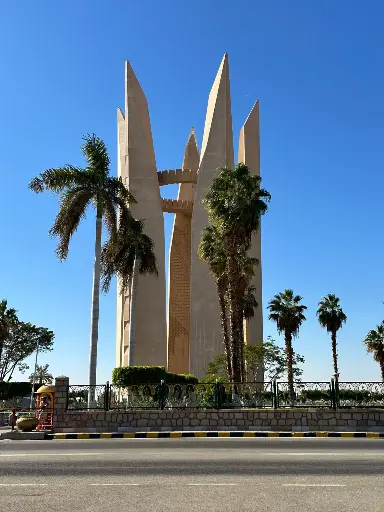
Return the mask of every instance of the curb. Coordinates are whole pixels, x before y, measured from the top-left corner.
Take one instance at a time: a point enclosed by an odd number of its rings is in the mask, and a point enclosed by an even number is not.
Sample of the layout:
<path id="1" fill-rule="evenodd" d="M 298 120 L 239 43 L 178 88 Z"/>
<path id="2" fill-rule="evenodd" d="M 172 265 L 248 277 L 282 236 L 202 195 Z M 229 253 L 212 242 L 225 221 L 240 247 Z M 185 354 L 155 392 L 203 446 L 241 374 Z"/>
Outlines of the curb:
<path id="1" fill-rule="evenodd" d="M 158 438 L 162 439 L 169 438 L 356 438 L 379 439 L 384 439 L 384 433 L 372 432 L 322 432 L 318 431 L 312 432 L 287 432 L 243 431 L 196 431 L 192 432 L 186 431 L 174 431 L 170 432 L 157 432 L 113 433 L 67 433 L 45 434 L 45 439 L 50 440 L 64 440 L 87 439 L 151 439 Z"/>

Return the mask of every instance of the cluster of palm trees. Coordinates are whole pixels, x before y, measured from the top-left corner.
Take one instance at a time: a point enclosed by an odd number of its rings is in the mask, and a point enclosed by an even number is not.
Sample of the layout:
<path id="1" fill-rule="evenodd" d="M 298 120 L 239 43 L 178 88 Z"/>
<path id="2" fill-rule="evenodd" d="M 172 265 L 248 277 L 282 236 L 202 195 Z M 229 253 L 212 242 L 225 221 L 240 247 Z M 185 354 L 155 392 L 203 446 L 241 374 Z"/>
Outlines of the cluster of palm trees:
<path id="1" fill-rule="evenodd" d="M 84 142 L 81 148 L 87 164 L 84 169 L 71 165 L 46 170 L 32 180 L 29 185 L 30 189 L 37 193 L 48 190 L 60 195 L 60 204 L 59 211 L 50 232 L 51 236 L 58 237 L 59 241 L 56 251 L 59 260 L 67 259 L 71 239 L 84 217 L 89 206 L 93 206 L 96 212 L 95 241 L 95 254 L 93 280 L 90 349 L 89 386 L 96 386 L 97 351 L 99 316 L 99 292 L 101 287 L 103 291 L 107 291 L 113 276 L 117 275 L 120 280 L 122 292 L 130 284 L 133 272 L 157 274 L 157 269 L 152 240 L 144 232 L 144 223 L 132 217 L 129 205 L 137 202 L 119 178 L 110 177 L 110 159 L 104 142 L 95 134 L 84 136 Z M 102 246 L 102 230 L 103 222 L 108 234 L 107 242 Z"/>
<path id="2" fill-rule="evenodd" d="M 294 294 L 293 290 L 288 289 L 283 292 L 275 295 L 268 305 L 269 312 L 269 319 L 275 323 L 279 332 L 284 334 L 287 366 L 289 392 L 293 397 L 294 389 L 293 366 L 293 359 L 294 353 L 292 343 L 293 338 L 298 336 L 300 327 L 306 319 L 304 314 L 307 307 L 301 303 L 302 297 Z M 339 372 L 337 346 L 337 333 L 346 322 L 348 318 L 340 305 L 340 299 L 334 294 L 328 294 L 318 303 L 317 316 L 319 324 L 331 334 L 331 342 L 333 363 L 334 377 L 335 384 L 338 385 L 340 373 Z M 366 347 L 368 352 L 373 354 L 374 358 L 380 365 L 382 380 L 384 383 L 384 321 L 374 330 L 370 330 L 363 342 Z"/>
<path id="3" fill-rule="evenodd" d="M 199 257 L 207 263 L 216 282 L 221 318 L 221 326 L 229 379 L 233 384 L 243 382 L 245 375 L 244 346 L 244 319 L 252 316 L 258 305 L 254 295 L 255 290 L 251 283 L 258 260 L 249 255 L 252 237 L 260 228 L 260 216 L 266 213 L 270 199 L 270 193 L 260 187 L 261 177 L 253 176 L 245 164 L 239 164 L 234 169 L 220 168 L 203 202 L 208 212 L 209 224 L 203 231 L 199 247 Z"/>
<path id="4" fill-rule="evenodd" d="M 90 205 L 96 210 L 95 243 L 90 348 L 89 385 L 96 386 L 96 378 L 100 288 L 104 291 L 108 291 L 112 277 L 117 274 L 122 291 L 132 285 L 132 277 L 137 272 L 141 274 L 158 274 L 153 242 L 144 232 L 144 222 L 133 218 L 129 206 L 137 202 L 120 179 L 110 176 L 110 160 L 104 142 L 94 134 L 85 136 L 81 148 L 87 164 L 85 169 L 70 165 L 46 170 L 32 180 L 29 186 L 36 194 L 48 190 L 60 195 L 60 208 L 49 234 L 59 238 L 56 254 L 61 261 L 67 258 L 71 239 Z M 252 317 L 258 305 L 255 296 L 255 290 L 251 283 L 258 261 L 249 254 L 252 237 L 260 228 L 260 216 L 266 213 L 271 196 L 265 189 L 260 188 L 261 177 L 252 175 L 244 164 L 239 164 L 234 169 L 220 168 L 203 202 L 208 212 L 209 223 L 203 231 L 199 247 L 199 257 L 208 264 L 216 283 L 221 315 L 221 325 L 228 377 L 232 383 L 243 382 L 245 375 L 244 340 L 244 320 Z M 298 334 L 305 317 L 306 306 L 301 303 L 302 297 L 288 289 L 272 298 L 268 306 L 270 320 L 276 323 L 278 331 L 284 334 L 289 387 L 293 396 L 294 378 L 293 362 L 294 356 L 292 341 Z M 336 296 L 330 293 L 319 302 L 317 313 L 319 324 L 331 333 L 334 374 L 335 382 L 339 379 L 337 348 L 337 333 L 347 319 Z M 378 328 L 370 331 L 364 341 L 368 351 L 373 353 L 375 360 L 379 362 L 384 382 L 384 320 Z M 6 329 L 5 319 L 0 324 L 0 358 Z M 107 242 L 102 246 L 102 230 L 103 222 L 108 234 Z M 0 311 L 6 307 L 6 303 L 0 303 Z"/>

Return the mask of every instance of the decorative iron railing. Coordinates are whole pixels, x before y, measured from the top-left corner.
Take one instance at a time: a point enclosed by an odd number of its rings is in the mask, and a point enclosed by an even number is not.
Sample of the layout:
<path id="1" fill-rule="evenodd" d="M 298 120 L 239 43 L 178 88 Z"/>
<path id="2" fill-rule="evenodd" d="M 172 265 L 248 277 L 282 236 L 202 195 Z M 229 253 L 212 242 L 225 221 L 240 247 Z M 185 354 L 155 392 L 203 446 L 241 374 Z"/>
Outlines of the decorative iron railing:
<path id="1" fill-rule="evenodd" d="M 0 399 L 0 411 L 16 409 L 27 409 L 31 408 L 33 409 L 36 405 L 36 400 L 34 395 L 32 398 L 32 403 L 31 401 L 31 397 L 22 396 L 18 397 L 14 397 L 6 399 Z"/>
<path id="2" fill-rule="evenodd" d="M 384 382 L 340 382 L 335 387 L 335 400 L 337 408 L 364 407 L 376 407 L 380 408 L 384 407 Z"/>
<path id="3" fill-rule="evenodd" d="M 376 382 L 341 382 L 337 384 L 332 379 L 330 382 L 294 382 L 292 387 L 288 382 L 254 382 L 233 384 L 217 382 L 190 384 L 168 384 L 163 381 L 158 383 L 119 387 L 109 384 L 93 386 L 69 386 L 67 410 L 119 410 L 160 409 L 167 410 L 192 408 L 196 409 L 271 408 L 356 408 L 369 407 L 384 408 L 384 383 Z"/>
<path id="4" fill-rule="evenodd" d="M 108 384 L 104 385 L 97 385 L 93 386 L 83 385 L 73 385 L 69 386 L 67 398 L 67 410 L 104 410 L 108 409 L 108 394 L 107 392 Z"/>
<path id="5" fill-rule="evenodd" d="M 311 408 L 330 408 L 334 407 L 334 393 L 332 385 L 332 382 L 295 382 L 291 388 L 288 382 L 276 382 L 276 400 L 277 408 L 281 408 L 292 407 L 296 408 L 300 407 Z"/>

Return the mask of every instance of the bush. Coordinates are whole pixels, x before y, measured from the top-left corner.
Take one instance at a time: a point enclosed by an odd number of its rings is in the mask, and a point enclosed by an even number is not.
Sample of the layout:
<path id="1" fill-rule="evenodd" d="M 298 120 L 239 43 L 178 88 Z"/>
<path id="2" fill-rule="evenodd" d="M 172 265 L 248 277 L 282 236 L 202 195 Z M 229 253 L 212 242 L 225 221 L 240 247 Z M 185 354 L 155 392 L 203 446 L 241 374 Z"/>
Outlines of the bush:
<path id="1" fill-rule="evenodd" d="M 128 366 L 126 367 L 121 367 L 113 369 L 112 378 L 112 384 L 121 387 L 145 384 L 156 384 L 165 379 L 166 377 L 166 372 L 164 367 L 156 366 Z"/>
<path id="2" fill-rule="evenodd" d="M 179 374 L 166 372 L 165 382 L 169 384 L 197 384 L 198 380 L 194 375 L 190 374 Z"/>
<path id="3" fill-rule="evenodd" d="M 30 382 L 12 382 L 0 381 L 0 399 L 5 400 L 10 399 L 16 397 L 22 397 L 30 395 L 32 390 L 32 386 Z M 35 390 L 37 389 L 35 385 Z"/>
<path id="4" fill-rule="evenodd" d="M 136 385 L 151 384 L 159 384 L 163 380 L 169 384 L 194 384 L 198 383 L 198 379 L 192 375 L 188 374 L 167 373 L 164 367 L 156 366 L 127 366 L 127 367 L 114 368 L 112 375 L 112 384 L 119 387 L 124 387 Z"/>

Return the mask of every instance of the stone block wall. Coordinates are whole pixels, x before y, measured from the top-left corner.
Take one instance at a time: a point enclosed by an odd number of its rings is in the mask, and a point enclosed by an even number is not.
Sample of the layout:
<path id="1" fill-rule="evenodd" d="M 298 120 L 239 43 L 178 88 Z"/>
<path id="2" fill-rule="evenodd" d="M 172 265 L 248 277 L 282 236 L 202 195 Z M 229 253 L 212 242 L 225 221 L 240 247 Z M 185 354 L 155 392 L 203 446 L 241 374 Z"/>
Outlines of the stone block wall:
<path id="1" fill-rule="evenodd" d="M 374 410 L 363 410 L 358 412 L 298 410 L 194 410 L 181 410 L 163 411 L 159 410 L 147 411 L 114 412 L 110 411 L 96 412 L 82 412 L 68 411 L 57 414 L 54 428 L 55 432 L 112 432 L 159 431 L 224 430 L 311 431 L 384 431 L 384 411 Z"/>
<path id="2" fill-rule="evenodd" d="M 55 382 L 56 388 L 56 393 L 54 417 L 54 432 L 129 432 L 162 431 L 223 430 L 292 431 L 365 431 L 384 432 L 384 410 L 376 409 L 331 410 L 297 409 L 211 410 L 192 409 L 176 410 L 99 411 L 67 411 L 67 393 L 69 381 L 67 377 L 58 377 Z"/>

